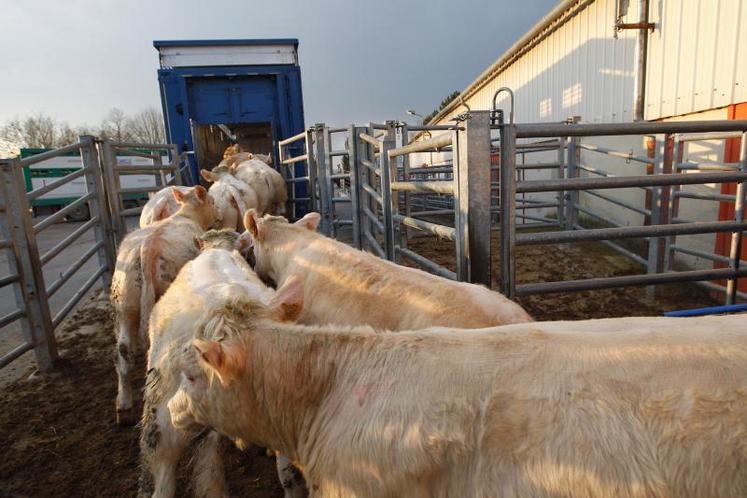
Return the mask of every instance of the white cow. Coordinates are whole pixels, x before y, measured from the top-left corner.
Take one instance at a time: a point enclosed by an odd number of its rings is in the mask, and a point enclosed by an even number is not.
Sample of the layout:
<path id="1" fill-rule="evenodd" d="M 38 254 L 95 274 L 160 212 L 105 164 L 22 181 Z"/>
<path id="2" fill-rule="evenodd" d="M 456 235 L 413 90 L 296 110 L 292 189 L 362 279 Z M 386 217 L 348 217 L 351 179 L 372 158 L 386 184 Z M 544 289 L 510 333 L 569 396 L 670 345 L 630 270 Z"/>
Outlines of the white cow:
<path id="1" fill-rule="evenodd" d="M 276 214 L 281 214 L 285 212 L 285 204 L 287 201 L 287 189 L 285 180 L 282 175 L 263 161 L 256 159 L 248 159 L 230 167 L 232 174 L 237 178 L 252 186 L 257 193 L 261 209 L 257 212 Z"/>
<path id="2" fill-rule="evenodd" d="M 110 297 L 115 311 L 115 330 L 117 338 L 117 357 L 118 391 L 116 404 L 118 423 L 125 425 L 133 422 L 131 372 L 136 350 L 147 345 L 146 335 L 149 316 L 154 303 L 166 290 L 184 264 L 198 254 L 196 239 L 217 220 L 217 212 L 212 200 L 203 187 L 197 186 L 184 192 L 179 189 L 172 189 L 172 194 L 180 206 L 179 210 L 168 218 L 129 233 L 120 245 L 112 281 Z"/>
<path id="3" fill-rule="evenodd" d="M 154 193 L 143 207 L 139 220 L 139 227 L 143 228 L 168 217 L 175 213 L 180 207 L 173 194 L 173 189 L 176 189 L 184 193 L 188 192 L 191 188 L 186 186 L 173 186 L 171 187 L 166 187 Z"/>
<path id="4" fill-rule="evenodd" d="M 416 269 L 404 267 L 382 259 L 315 232 L 320 217 L 318 213 L 310 213 L 294 224 L 281 217 L 266 216 L 260 217 L 250 209 L 245 215 L 244 223 L 254 249 L 255 269 L 261 277 L 271 279 L 280 285 L 293 275 L 304 275 L 304 294 L 316 297 L 306 305 L 300 321 L 311 324 L 370 325 L 376 329 L 397 330 L 412 330 L 438 325 L 465 328 L 479 328 L 497 325 L 530 321 L 531 317 L 520 306 L 501 295 L 478 285 L 453 281 Z"/>
<path id="5" fill-rule="evenodd" d="M 747 331 L 745 316 L 687 318 L 638 318 L 516 324 L 475 331 L 442 328 L 380 335 L 369 328 L 310 327 L 278 323 L 259 305 L 234 303 L 203 314 L 195 328 L 206 332 L 194 341 L 195 352 L 185 351 L 180 389 L 167 404 L 175 427 L 209 426 L 228 436 L 281 450 L 304 472 L 312 497 L 550 497 L 747 497 Z"/>
<path id="6" fill-rule="evenodd" d="M 238 303 L 251 303 L 268 307 L 277 320 L 294 320 L 298 315 L 302 305 L 301 282 L 291 281 L 277 292 L 265 286 L 237 251 L 238 234 L 229 230 L 207 232 L 203 237 L 203 248 L 199 256 L 185 265 L 169 288 L 156 305 L 151 316 L 149 333 L 151 345 L 148 358 L 148 377 L 145 388 L 141 438 L 142 474 L 140 485 L 140 496 L 169 497 L 174 495 L 176 467 L 181 456 L 199 431 L 174 429 L 166 403 L 177 392 L 180 381 L 179 371 L 184 351 L 191 349 L 191 342 L 195 335 L 217 337 L 203 327 L 197 328 L 199 317 L 208 312 Z M 195 491 L 198 496 L 220 497 L 227 496 L 221 456 L 218 450 L 218 434 L 211 433 L 204 435 L 195 457 Z M 236 326 L 226 322 L 216 323 L 216 334 L 222 326 Z"/>
<path id="7" fill-rule="evenodd" d="M 243 214 L 250 208 L 258 209 L 259 205 L 257 194 L 253 188 L 231 175 L 227 167 L 217 166 L 212 171 L 200 170 L 201 177 L 212 184 L 208 192 L 215 200 L 216 206 L 219 212 L 219 225 L 224 228 L 228 228 L 235 231 L 243 231 Z"/>

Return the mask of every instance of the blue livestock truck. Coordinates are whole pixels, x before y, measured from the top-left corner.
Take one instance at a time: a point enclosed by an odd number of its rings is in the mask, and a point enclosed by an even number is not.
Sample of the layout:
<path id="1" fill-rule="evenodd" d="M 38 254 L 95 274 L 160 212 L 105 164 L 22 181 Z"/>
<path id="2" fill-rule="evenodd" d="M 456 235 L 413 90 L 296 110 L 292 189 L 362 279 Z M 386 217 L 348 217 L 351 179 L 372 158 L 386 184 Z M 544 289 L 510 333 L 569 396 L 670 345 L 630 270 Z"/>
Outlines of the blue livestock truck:
<path id="1" fill-rule="evenodd" d="M 190 161 L 191 183 L 197 183 L 199 168 L 211 169 L 219 162 L 226 147 L 236 143 L 253 152 L 271 155 L 278 169 L 277 144 L 278 140 L 298 134 L 305 130 L 300 67 L 298 61 L 298 39 L 233 39 L 229 40 L 188 40 L 154 41 L 153 45 L 158 50 L 160 66 L 158 77 L 168 143 L 177 144 L 182 151 L 193 151 Z"/>

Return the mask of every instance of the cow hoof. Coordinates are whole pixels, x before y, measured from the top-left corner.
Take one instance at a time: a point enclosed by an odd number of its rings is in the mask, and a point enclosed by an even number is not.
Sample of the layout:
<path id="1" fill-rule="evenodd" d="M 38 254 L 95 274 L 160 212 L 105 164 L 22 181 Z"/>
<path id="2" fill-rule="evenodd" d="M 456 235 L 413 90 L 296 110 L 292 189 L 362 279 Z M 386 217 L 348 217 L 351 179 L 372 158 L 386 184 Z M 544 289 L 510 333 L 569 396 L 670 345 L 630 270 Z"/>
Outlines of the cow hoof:
<path id="1" fill-rule="evenodd" d="M 116 412 L 116 422 L 119 427 L 131 427 L 137 423 L 136 416 L 133 409 L 125 409 L 119 410 L 119 408 Z"/>

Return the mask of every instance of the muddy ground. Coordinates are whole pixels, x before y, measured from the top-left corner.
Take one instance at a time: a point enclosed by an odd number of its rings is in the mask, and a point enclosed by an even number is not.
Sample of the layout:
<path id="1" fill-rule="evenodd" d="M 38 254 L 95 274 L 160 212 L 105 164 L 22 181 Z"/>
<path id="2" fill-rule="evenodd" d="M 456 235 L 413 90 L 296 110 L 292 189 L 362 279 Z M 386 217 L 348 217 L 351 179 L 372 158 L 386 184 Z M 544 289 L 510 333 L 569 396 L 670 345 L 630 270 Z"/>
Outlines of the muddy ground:
<path id="1" fill-rule="evenodd" d="M 0 446 L 3 450 L 0 459 L 0 497 L 87 496 L 113 497 L 130 496 L 136 494 L 138 475 L 138 433 L 136 428 L 120 429 L 114 423 L 115 376 L 113 366 L 114 341 L 110 308 L 106 296 L 98 296 L 75 313 L 59 332 L 62 363 L 59 371 L 49 376 L 30 375 L 0 387 Z M 541 320 L 591 318 L 630 315 L 657 315 L 666 310 L 697 307 L 712 304 L 708 296 L 691 285 L 659 286 L 658 299 L 647 301 L 644 287 L 525 297 L 520 301 L 534 317 Z M 639 268 L 599 244 L 551 247 L 520 247 L 517 274 L 520 282 L 544 281 L 639 273 Z M 230 447 L 227 452 L 227 471 L 232 494 L 236 496 L 281 497 L 282 493 L 276 478 L 273 461 L 256 448 L 244 454 Z M 453 244 L 429 239 L 414 239 L 409 247 L 443 265 L 453 268 Z M 178 496 L 189 495 L 187 465 L 182 465 Z"/>

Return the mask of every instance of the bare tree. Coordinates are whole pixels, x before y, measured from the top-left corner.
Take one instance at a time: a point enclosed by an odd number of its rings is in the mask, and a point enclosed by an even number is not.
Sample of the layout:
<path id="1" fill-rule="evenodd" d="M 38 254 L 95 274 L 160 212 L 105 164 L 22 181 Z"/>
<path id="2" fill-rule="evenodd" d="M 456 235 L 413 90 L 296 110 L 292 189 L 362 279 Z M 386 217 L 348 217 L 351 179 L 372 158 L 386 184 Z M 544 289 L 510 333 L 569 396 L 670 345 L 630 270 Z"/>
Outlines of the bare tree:
<path id="1" fill-rule="evenodd" d="M 163 120 L 161 112 L 153 107 L 148 107 L 127 120 L 127 127 L 133 141 L 137 142 L 155 144 L 164 143 L 165 139 Z"/>
<path id="2" fill-rule="evenodd" d="M 122 110 L 115 107 L 110 110 L 102 122 L 99 134 L 102 138 L 106 138 L 122 142 L 130 141 L 130 134 L 127 128 L 127 123 L 128 119 L 126 115 Z"/>
<path id="3" fill-rule="evenodd" d="M 57 135 L 56 130 L 57 124 L 54 119 L 47 115 L 41 113 L 27 117 L 23 121 L 21 126 L 26 147 L 39 148 L 50 148 L 55 147 Z"/>

